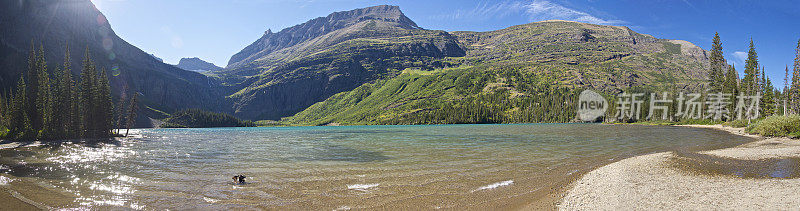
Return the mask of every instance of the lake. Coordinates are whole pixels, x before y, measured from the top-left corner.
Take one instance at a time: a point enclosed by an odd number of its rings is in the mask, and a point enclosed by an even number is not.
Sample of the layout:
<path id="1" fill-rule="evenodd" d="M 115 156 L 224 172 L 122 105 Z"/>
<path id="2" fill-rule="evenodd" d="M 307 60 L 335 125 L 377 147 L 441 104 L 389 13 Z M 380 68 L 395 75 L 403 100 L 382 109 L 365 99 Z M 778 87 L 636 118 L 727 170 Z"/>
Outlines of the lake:
<path id="1" fill-rule="evenodd" d="M 694 151 L 729 147 L 754 140 L 715 130 L 664 126 L 581 124 L 512 124 L 504 125 L 351 126 L 176 129 L 145 129 L 138 131 L 141 136 L 106 143 L 88 144 L 65 144 L 54 146 L 33 146 L 0 150 L 0 186 L 49 208 L 206 209 L 228 209 L 245 208 L 337 210 L 368 208 L 409 209 L 517 208 L 546 196 L 592 169 L 628 157 L 662 151 Z M 235 185 L 231 178 L 238 174 L 246 175 L 248 184 Z"/>

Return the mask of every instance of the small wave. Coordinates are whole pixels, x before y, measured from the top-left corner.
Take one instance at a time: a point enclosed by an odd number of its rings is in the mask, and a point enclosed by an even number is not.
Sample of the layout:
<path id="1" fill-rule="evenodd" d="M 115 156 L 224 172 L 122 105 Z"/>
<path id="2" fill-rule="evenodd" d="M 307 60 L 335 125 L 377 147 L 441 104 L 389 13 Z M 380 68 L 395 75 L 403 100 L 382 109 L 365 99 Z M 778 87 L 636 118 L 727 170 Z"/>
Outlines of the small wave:
<path id="1" fill-rule="evenodd" d="M 0 177 L 0 185 L 8 185 L 11 181 L 12 183 L 13 179 L 7 177 L 1 176 Z"/>
<path id="2" fill-rule="evenodd" d="M 508 181 L 504 181 L 495 183 L 485 186 L 484 186 L 472 191 L 473 192 L 489 189 L 493 189 L 498 187 L 505 186 L 513 184 L 514 181 L 512 180 L 506 180 Z"/>
<path id="3" fill-rule="evenodd" d="M 217 203 L 219 200 L 207 197 L 204 196 L 203 198 L 206 202 L 211 203 Z"/>
<path id="4" fill-rule="evenodd" d="M 370 189 L 368 188 L 373 188 L 379 186 L 379 184 L 378 183 L 374 183 L 372 184 L 357 184 L 347 185 L 348 189 L 363 190 Z"/>
<path id="5" fill-rule="evenodd" d="M 577 170 L 573 170 L 569 172 L 568 171 L 567 175 L 571 175 L 579 171 Z"/>
<path id="6" fill-rule="evenodd" d="M 352 209 L 348 206 L 343 206 L 339 207 L 333 210 L 336 211 L 341 211 L 350 210 Z"/>

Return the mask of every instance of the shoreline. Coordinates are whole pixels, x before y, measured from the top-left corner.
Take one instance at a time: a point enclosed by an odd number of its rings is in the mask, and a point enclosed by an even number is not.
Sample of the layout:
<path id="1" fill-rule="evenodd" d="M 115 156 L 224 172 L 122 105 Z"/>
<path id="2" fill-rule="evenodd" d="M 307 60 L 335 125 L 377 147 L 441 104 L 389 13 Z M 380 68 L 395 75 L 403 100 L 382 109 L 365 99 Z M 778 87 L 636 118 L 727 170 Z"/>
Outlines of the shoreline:
<path id="1" fill-rule="evenodd" d="M 592 168 L 572 174 L 562 181 L 558 182 L 548 190 L 529 195 L 526 200 L 512 199 L 507 206 L 501 206 L 510 209 L 539 210 L 568 209 L 572 209 L 625 208 L 623 207 L 585 207 L 588 204 L 581 202 L 584 207 L 575 207 L 570 204 L 575 197 L 570 193 L 574 193 L 576 188 L 582 188 L 583 183 L 587 176 L 593 174 L 600 170 L 614 166 L 632 159 L 639 159 L 643 157 L 668 153 L 670 152 L 663 152 L 661 153 L 649 154 L 637 156 L 612 162 L 605 165 L 601 164 Z M 684 127 L 701 128 L 721 130 L 737 135 L 761 139 L 738 146 L 707 151 L 707 154 L 722 156 L 729 154 L 746 155 L 753 154 L 749 151 L 742 151 L 736 148 L 749 145 L 760 146 L 781 146 L 772 142 L 762 143 L 764 140 L 762 136 L 746 134 L 743 128 L 736 128 L 726 127 L 719 125 L 676 125 L 676 127 Z M 11 206 L 16 210 L 20 210 L 37 209 L 38 205 L 26 202 L 24 198 L 18 198 L 0 183 L 0 201 Z M 0 144 L 0 149 L 7 148 L 12 148 L 24 146 L 34 146 L 41 145 L 41 143 L 29 143 L 9 142 Z M 800 157 L 800 142 L 796 141 L 798 146 L 797 151 L 787 150 L 783 150 L 790 156 L 795 155 Z M 598 185 L 594 180 L 591 184 Z M 768 156 L 763 152 L 761 156 Z M 489 208 L 490 207 L 478 206 L 479 207 Z M 666 156 L 660 155 L 663 159 Z M 794 151 L 796 154 L 789 153 Z M 634 208 L 642 208 L 640 207 L 631 207 Z M 771 140 L 776 138 L 766 139 Z"/>
<path id="2" fill-rule="evenodd" d="M 0 187 L 0 202 L 2 202 L 3 206 L 0 210 L 40 210 L 40 208 L 21 199 L 1 186 Z"/>
<path id="3" fill-rule="evenodd" d="M 800 157 L 800 141 L 779 137 L 765 137 L 745 133 L 743 128 L 735 128 L 718 125 L 678 125 L 678 127 L 686 127 L 722 130 L 733 134 L 757 139 L 752 142 L 733 147 L 699 152 L 689 155 L 673 152 L 655 153 L 628 158 L 594 169 L 569 185 L 554 208 L 561 210 L 614 210 L 681 209 L 704 210 L 727 209 L 738 210 L 765 209 L 775 210 L 796 209 L 800 204 L 800 179 L 797 175 L 797 164 Z"/>

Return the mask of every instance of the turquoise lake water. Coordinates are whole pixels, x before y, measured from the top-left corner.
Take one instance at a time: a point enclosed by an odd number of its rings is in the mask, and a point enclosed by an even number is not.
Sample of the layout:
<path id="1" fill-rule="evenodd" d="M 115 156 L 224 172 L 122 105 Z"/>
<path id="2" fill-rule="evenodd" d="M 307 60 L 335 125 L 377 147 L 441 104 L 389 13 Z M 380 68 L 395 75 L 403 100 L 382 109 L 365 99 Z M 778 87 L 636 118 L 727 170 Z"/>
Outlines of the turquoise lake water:
<path id="1" fill-rule="evenodd" d="M 664 151 L 692 151 L 730 147 L 753 140 L 717 130 L 662 126 L 609 125 L 589 124 L 519 124 L 512 125 L 350 126 L 328 127 L 220 128 L 194 129 L 144 129 L 139 131 L 140 136 L 107 143 L 91 144 L 67 144 L 56 146 L 37 146 L 0 150 L 0 186 L 46 206 L 54 208 L 76 208 L 80 207 L 150 209 L 213 209 L 258 208 L 334 210 L 365 208 L 420 209 L 495 207 L 501 208 L 531 200 L 579 175 L 599 166 L 632 156 Z M 249 183 L 242 185 L 233 184 L 231 176 L 245 174 Z"/>

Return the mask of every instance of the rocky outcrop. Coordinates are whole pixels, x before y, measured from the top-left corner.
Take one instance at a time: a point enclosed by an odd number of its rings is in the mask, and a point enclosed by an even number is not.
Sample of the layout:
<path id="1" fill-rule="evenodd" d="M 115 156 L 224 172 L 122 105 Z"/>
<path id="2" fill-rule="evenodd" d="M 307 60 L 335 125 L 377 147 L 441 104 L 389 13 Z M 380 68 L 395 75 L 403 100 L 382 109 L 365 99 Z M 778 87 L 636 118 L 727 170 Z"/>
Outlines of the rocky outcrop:
<path id="1" fill-rule="evenodd" d="M 262 37 L 231 57 L 226 68 L 234 68 L 239 67 L 263 56 L 278 50 L 304 42 L 318 37 L 365 21 L 374 20 L 391 23 L 396 27 L 407 29 L 420 29 L 417 25 L 402 13 L 397 6 L 383 5 L 353 10 L 333 13 L 325 17 L 321 17 L 313 19 L 305 23 L 284 29 L 277 33 L 267 30 Z"/>
<path id="2" fill-rule="evenodd" d="M 151 56 L 157 60 L 161 62 L 163 62 L 163 59 L 160 58 L 151 53 L 149 55 Z"/>
<path id="3" fill-rule="evenodd" d="M 426 30 L 420 28 L 410 20 L 395 6 L 378 6 L 336 13 L 273 33 L 268 30 L 263 37 L 232 57 L 228 67 L 213 73 L 229 84 L 233 84 L 229 98 L 234 100 L 234 111 L 236 116 L 248 119 L 279 119 L 296 113 L 339 92 L 347 91 L 383 76 L 392 76 L 398 74 L 400 70 L 413 67 L 427 69 L 440 68 L 448 65 L 438 60 L 447 57 L 458 57 L 466 55 L 456 37 L 444 31 Z"/>
<path id="4" fill-rule="evenodd" d="M 177 67 L 186 70 L 200 72 L 221 70 L 222 68 L 217 66 L 212 63 L 207 62 L 196 57 L 192 57 L 194 58 L 182 58 L 176 66 Z"/>

